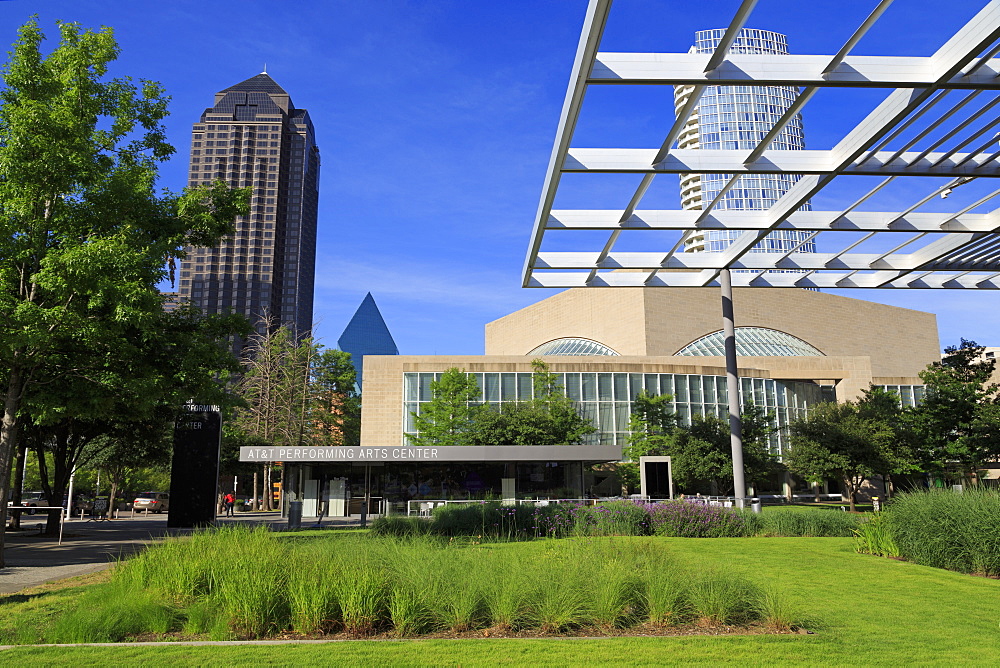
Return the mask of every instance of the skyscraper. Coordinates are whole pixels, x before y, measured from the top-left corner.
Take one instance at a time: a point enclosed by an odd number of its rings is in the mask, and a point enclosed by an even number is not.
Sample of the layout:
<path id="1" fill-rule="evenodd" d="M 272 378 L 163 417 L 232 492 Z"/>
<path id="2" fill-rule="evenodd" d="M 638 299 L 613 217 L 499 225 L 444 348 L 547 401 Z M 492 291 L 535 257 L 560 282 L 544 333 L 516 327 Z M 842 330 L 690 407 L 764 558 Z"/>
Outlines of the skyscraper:
<path id="1" fill-rule="evenodd" d="M 678 148 L 753 150 L 793 103 L 798 93 L 794 86 L 708 86 L 678 139 Z M 799 180 L 800 174 L 754 174 L 740 177 L 736 183 L 715 205 L 714 210 L 764 210 L 770 207 Z M 716 198 L 731 178 L 729 174 L 682 174 L 680 182 L 682 208 L 702 209 Z M 786 36 L 772 31 L 743 28 L 730 49 L 730 53 L 788 54 Z M 816 252 L 815 244 L 806 232 L 782 230 L 773 232 L 752 250 L 759 252 L 787 251 L 797 247 L 800 252 Z M 686 251 L 723 251 L 738 236 L 738 232 L 720 231 L 704 231 L 690 236 L 685 243 Z M 801 115 L 796 114 L 771 143 L 770 148 L 777 150 L 803 150 L 805 145 Z M 692 53 L 713 53 L 724 35 L 724 29 L 696 31 Z M 693 86 L 677 86 L 674 93 L 676 109 L 680 110 L 694 91 Z"/>
<path id="2" fill-rule="evenodd" d="M 370 292 L 369 291 L 338 340 L 338 345 L 340 349 L 351 354 L 351 359 L 356 371 L 358 388 L 361 389 L 363 360 L 364 355 L 399 355 L 398 349 L 390 332 Z"/>
<path id="3" fill-rule="evenodd" d="M 246 315 L 259 331 L 265 315 L 301 336 L 311 331 L 312 319 L 320 158 L 312 123 L 306 110 L 295 108 L 288 93 L 264 72 L 216 93 L 213 106 L 205 110 L 199 122 L 193 125 L 189 177 L 189 186 L 210 184 L 220 179 L 235 187 L 252 187 L 250 214 L 237 219 L 235 234 L 215 248 L 189 249 L 180 269 L 179 297 L 189 300 L 207 314 L 231 310 Z"/>

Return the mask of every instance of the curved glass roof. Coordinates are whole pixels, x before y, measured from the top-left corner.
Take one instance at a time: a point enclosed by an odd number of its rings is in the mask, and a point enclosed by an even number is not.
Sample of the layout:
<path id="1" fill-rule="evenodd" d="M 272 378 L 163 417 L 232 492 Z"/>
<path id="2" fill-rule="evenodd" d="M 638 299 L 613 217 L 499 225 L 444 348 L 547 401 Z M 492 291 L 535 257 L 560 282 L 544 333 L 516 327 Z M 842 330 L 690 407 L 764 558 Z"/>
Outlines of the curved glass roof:
<path id="1" fill-rule="evenodd" d="M 737 353 L 740 356 L 824 356 L 824 354 L 809 343 L 786 333 L 771 329 L 755 327 L 739 327 L 735 329 Z M 677 356 L 724 356 L 724 332 L 720 330 L 694 341 L 676 353 Z"/>
<path id="2" fill-rule="evenodd" d="M 592 340 L 580 338 L 559 338 L 543 344 L 530 351 L 527 355 L 563 355 L 586 356 L 590 355 L 619 356 L 617 352 L 605 345 Z"/>

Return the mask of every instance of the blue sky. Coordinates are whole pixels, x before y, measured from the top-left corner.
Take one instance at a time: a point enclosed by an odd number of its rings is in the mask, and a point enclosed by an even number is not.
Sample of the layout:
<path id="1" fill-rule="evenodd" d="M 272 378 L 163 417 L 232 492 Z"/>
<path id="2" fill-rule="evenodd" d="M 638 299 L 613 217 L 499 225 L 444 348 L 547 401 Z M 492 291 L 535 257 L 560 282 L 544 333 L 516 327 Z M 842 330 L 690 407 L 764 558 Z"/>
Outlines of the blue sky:
<path id="1" fill-rule="evenodd" d="M 179 152 L 161 170 L 161 185 L 178 190 L 184 185 L 191 127 L 217 91 L 266 69 L 313 118 L 322 154 L 315 317 L 320 337 L 331 347 L 366 293 L 371 290 L 403 354 L 481 354 L 484 323 L 548 296 L 548 291 L 520 289 L 521 269 L 586 6 L 586 0 L 436 0 L 432 2 L 311 0 L 294 3 L 269 1 L 13 0 L 0 3 L 0 42 L 11 44 L 17 27 L 35 12 L 51 37 L 56 19 L 114 28 L 123 52 L 112 73 L 160 81 L 173 98 L 167 133 Z M 739 3 L 731 0 L 696 3 L 643 0 L 618 0 L 612 9 L 603 51 L 686 51 L 696 29 L 725 27 Z M 837 50 L 877 2 L 761 0 L 748 26 L 785 32 L 793 53 L 831 53 Z M 669 92 L 644 89 L 614 100 L 602 93 L 589 96 L 575 145 L 657 147 L 673 116 Z M 853 52 L 868 55 L 929 55 L 983 3 L 954 0 L 946 13 L 931 0 L 896 0 L 877 28 Z M 1000 296 L 993 292 L 919 291 L 840 291 L 845 295 L 937 313 L 943 346 L 962 336 L 995 346 L 1000 318 Z M 807 147 L 825 148 L 881 98 L 876 93 L 818 97 L 804 111 Z M 848 204 L 851 191 L 837 191 L 813 202 L 816 209 Z M 664 206 L 677 207 L 676 178 L 658 185 Z M 609 208 L 625 204 L 616 194 L 598 206 Z"/>

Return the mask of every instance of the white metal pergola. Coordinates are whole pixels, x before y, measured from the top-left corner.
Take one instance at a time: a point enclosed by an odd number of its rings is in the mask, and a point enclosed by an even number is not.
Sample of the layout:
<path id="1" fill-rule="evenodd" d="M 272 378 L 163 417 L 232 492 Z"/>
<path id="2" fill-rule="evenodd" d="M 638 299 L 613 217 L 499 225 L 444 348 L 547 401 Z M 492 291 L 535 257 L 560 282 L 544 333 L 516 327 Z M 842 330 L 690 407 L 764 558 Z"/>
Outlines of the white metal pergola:
<path id="1" fill-rule="evenodd" d="M 732 287 L 1000 289 L 1000 208 L 989 208 L 1000 189 L 980 187 L 1000 175 L 1000 58 L 1000 0 L 992 0 L 930 55 L 918 57 L 857 56 L 851 52 L 894 0 L 880 0 L 837 53 L 829 55 L 780 55 L 729 53 L 758 0 L 743 0 L 714 53 L 606 53 L 599 51 L 612 0 L 590 0 L 523 269 L 523 287 L 717 287 L 721 289 L 736 496 L 745 494 L 732 294 Z M 664 124 L 665 138 L 660 146 L 635 149 L 578 147 L 571 145 L 586 93 L 591 86 L 693 86 L 686 100 Z M 752 150 L 679 149 L 674 147 L 708 86 L 771 86 L 797 87 L 797 99 Z M 770 150 L 769 145 L 820 90 L 835 88 L 887 89 L 885 98 L 828 150 Z M 632 196 L 607 210 L 554 208 L 563 174 L 641 174 Z M 697 210 L 648 210 L 639 208 L 657 174 L 729 174 L 720 193 Z M 767 210 L 724 210 L 716 206 L 744 174 L 795 174 L 803 176 Z M 855 177 L 881 178 L 845 208 L 824 211 L 800 210 L 825 189 Z M 922 192 L 910 204 L 887 211 L 872 207 L 880 192 L 902 179 L 921 179 Z M 690 236 L 712 230 L 736 232 L 736 239 L 723 251 L 682 252 Z M 807 239 L 789 250 L 762 252 L 755 245 L 778 229 L 804 231 Z M 639 249 L 615 250 L 623 234 L 642 231 L 673 232 L 654 236 Z M 977 195 L 971 200 L 954 197 L 955 207 L 942 212 L 940 199 L 976 180 Z M 556 234 L 564 245 L 571 232 L 592 246 L 569 250 L 546 250 L 547 240 Z M 802 247 L 813 240 L 819 252 L 803 252 Z"/>
<path id="2" fill-rule="evenodd" d="M 836 55 L 774 55 L 727 53 L 757 2 L 744 0 L 715 53 L 603 53 L 598 50 L 612 0 L 591 0 L 566 96 L 523 271 L 524 287 L 717 287 L 722 269 L 749 270 L 732 273 L 735 287 L 1000 289 L 1000 209 L 985 210 L 998 189 L 947 213 L 918 211 L 951 189 L 975 179 L 999 177 L 1000 86 L 1000 1 L 991 2 L 932 54 L 924 57 L 853 56 L 850 52 L 893 0 L 882 0 Z M 673 120 L 660 147 L 635 149 L 574 147 L 571 142 L 587 88 L 614 85 L 695 86 L 694 92 Z M 780 85 L 800 88 L 795 104 L 753 150 L 677 149 L 673 146 L 706 88 L 713 85 Z M 639 207 L 656 174 L 732 174 L 723 193 L 746 174 L 789 173 L 805 175 L 773 206 L 763 211 L 715 210 L 721 195 L 698 210 L 644 210 Z M 768 150 L 770 142 L 821 88 L 888 88 L 885 99 L 829 150 Z M 562 176 L 570 173 L 643 175 L 630 200 L 610 209 L 553 209 Z M 842 210 L 799 211 L 802 206 L 835 181 L 856 176 L 883 177 L 880 183 Z M 866 203 L 892 181 L 925 178 L 927 192 L 903 209 L 890 211 L 867 210 Z M 824 252 L 749 252 L 769 232 L 782 229 L 806 231 Z M 738 231 L 739 238 L 724 252 L 682 253 L 683 243 L 691 234 L 708 230 Z M 569 251 L 545 251 L 546 234 L 572 231 L 605 232 L 603 245 Z M 615 251 L 623 231 L 678 231 L 674 242 L 640 251 Z M 892 240 L 880 251 L 864 251 L 889 235 Z"/>

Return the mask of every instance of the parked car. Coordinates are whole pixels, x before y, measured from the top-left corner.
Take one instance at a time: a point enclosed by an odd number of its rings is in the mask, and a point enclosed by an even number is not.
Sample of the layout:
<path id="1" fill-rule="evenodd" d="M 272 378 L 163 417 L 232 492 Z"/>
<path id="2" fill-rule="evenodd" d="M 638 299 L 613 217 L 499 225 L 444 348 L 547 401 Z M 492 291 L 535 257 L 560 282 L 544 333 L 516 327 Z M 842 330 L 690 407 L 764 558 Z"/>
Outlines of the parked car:
<path id="1" fill-rule="evenodd" d="M 29 508 L 49 506 L 49 503 L 43 492 L 23 492 L 20 507 L 31 507 Z M 30 515 L 35 514 L 35 510 L 30 510 L 26 513 Z M 8 501 L 8 507 L 13 505 L 13 501 Z"/>
<path id="2" fill-rule="evenodd" d="M 133 502 L 133 506 L 134 510 L 151 511 L 155 513 L 160 513 L 164 511 L 169 511 L 169 494 L 160 492 L 145 492 L 137 495 Z"/>

